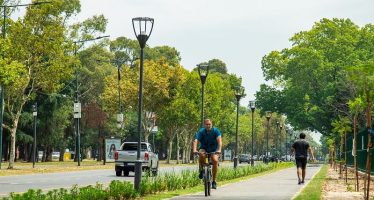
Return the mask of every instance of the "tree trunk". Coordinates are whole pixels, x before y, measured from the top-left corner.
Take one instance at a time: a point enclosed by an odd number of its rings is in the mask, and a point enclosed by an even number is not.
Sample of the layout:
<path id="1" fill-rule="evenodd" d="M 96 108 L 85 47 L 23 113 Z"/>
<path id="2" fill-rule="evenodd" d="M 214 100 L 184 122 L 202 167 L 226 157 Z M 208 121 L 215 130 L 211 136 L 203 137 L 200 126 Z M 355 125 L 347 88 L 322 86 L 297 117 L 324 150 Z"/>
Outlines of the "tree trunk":
<path id="1" fill-rule="evenodd" d="M 344 148 L 344 152 L 345 158 L 344 162 L 345 168 L 345 182 L 347 185 L 347 141 L 346 136 L 347 138 L 347 134 L 345 131 L 344 136 L 344 146 L 345 144 Z"/>
<path id="2" fill-rule="evenodd" d="M 356 181 L 356 190 L 358 193 L 359 189 L 359 182 L 358 177 L 357 160 L 357 130 L 356 126 L 357 122 L 357 114 L 355 114 L 354 117 L 354 129 L 353 127 L 354 131 L 354 169 Z"/>
<path id="3" fill-rule="evenodd" d="M 341 179 L 342 177 L 342 160 L 343 146 L 344 138 L 341 134 L 340 138 L 341 136 L 340 144 L 339 163 L 339 175 Z"/>
<path id="4" fill-rule="evenodd" d="M 180 150 L 179 139 L 179 135 L 177 132 L 176 137 L 176 142 L 177 148 L 176 152 L 177 160 L 177 164 L 181 163 L 180 162 L 180 158 L 179 160 L 180 154 Z"/>
<path id="5" fill-rule="evenodd" d="M 13 169 L 14 167 L 15 155 L 15 151 L 16 145 L 15 147 L 16 139 L 16 133 L 18 122 L 19 117 L 17 117 L 13 122 L 13 127 L 11 128 L 10 143 L 10 155 L 8 169 Z"/>
<path id="6" fill-rule="evenodd" d="M 168 142 L 168 146 L 167 157 L 167 164 L 170 164 L 170 161 L 172 153 L 173 139 L 174 138 L 170 138 Z"/>

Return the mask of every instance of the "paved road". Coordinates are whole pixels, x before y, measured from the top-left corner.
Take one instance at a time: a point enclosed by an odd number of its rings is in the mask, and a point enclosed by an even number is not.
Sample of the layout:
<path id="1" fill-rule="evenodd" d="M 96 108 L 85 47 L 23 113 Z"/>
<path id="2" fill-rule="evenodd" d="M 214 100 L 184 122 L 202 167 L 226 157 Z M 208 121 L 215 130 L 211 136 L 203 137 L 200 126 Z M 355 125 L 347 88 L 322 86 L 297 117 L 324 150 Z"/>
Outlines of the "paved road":
<path id="1" fill-rule="evenodd" d="M 212 191 L 212 196 L 208 197 L 209 198 L 205 197 L 203 192 L 190 195 L 176 197 L 172 198 L 173 200 L 192 199 L 225 199 L 230 200 L 234 199 L 259 200 L 288 200 L 298 193 L 302 188 L 308 184 L 310 179 L 320 170 L 321 166 L 317 165 L 307 167 L 306 182 L 304 185 L 298 185 L 297 182 L 296 170 L 295 167 L 288 168 L 277 172 L 258 177 L 243 181 L 222 186 L 220 187 L 218 184 L 218 189 Z"/>

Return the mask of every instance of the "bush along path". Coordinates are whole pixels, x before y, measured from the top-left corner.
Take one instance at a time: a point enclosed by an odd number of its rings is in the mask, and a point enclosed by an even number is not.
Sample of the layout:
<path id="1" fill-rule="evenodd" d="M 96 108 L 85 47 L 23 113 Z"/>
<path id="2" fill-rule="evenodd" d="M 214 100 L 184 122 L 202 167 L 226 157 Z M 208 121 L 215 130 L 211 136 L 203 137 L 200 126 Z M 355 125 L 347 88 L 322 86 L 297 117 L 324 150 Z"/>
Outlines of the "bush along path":
<path id="1" fill-rule="evenodd" d="M 22 194 L 11 193 L 9 197 L 2 198 L 5 200 L 77 200 L 75 199 L 84 200 L 93 200 L 91 199 L 100 200 L 113 199 L 117 200 L 128 199 L 133 199 L 166 191 L 172 191 L 180 189 L 184 189 L 194 187 L 202 184 L 200 179 L 198 179 L 198 174 L 197 170 L 186 170 L 179 173 L 169 172 L 156 177 L 144 176 L 139 191 L 135 191 L 132 183 L 127 181 L 121 181 L 115 180 L 110 183 L 108 187 L 104 187 L 102 184 L 98 183 L 94 186 L 79 187 L 75 184 L 70 190 L 62 188 L 45 192 L 41 190 L 30 190 Z M 293 163 L 271 163 L 267 165 L 261 164 L 253 167 L 249 166 L 238 167 L 236 170 L 231 167 L 220 167 L 217 181 L 222 181 L 234 179 L 275 169 L 280 169 L 293 166 Z"/>

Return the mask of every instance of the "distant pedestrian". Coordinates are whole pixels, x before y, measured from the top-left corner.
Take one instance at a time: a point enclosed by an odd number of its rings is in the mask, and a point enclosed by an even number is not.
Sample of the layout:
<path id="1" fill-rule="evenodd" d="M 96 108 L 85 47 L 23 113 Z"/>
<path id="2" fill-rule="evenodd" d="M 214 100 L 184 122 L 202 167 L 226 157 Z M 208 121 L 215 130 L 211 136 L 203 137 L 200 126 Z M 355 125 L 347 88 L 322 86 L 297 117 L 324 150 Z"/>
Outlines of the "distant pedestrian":
<path id="1" fill-rule="evenodd" d="M 293 143 L 292 148 L 292 152 L 294 153 L 295 157 L 296 164 L 297 168 L 298 184 L 303 184 L 304 182 L 305 177 L 306 173 L 306 167 L 308 155 L 308 150 L 309 150 L 311 158 L 311 160 L 314 160 L 314 157 L 312 149 L 309 144 L 305 139 L 306 135 L 304 133 L 300 133 L 299 138 L 299 140 L 297 140 Z"/>

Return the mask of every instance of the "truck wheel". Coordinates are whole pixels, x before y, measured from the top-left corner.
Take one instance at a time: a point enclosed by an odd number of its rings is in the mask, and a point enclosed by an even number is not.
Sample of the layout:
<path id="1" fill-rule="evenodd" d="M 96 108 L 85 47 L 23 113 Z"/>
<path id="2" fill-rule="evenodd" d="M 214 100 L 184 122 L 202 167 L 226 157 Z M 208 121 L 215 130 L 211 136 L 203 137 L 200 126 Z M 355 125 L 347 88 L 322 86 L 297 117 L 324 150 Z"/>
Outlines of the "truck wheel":
<path id="1" fill-rule="evenodd" d="M 124 176 L 129 176 L 129 170 L 124 170 Z"/>
<path id="2" fill-rule="evenodd" d="M 159 163 L 157 161 L 157 164 L 156 168 L 152 170 L 152 174 L 153 176 L 157 176 L 158 174 Z"/>
<path id="3" fill-rule="evenodd" d="M 116 176 L 121 176 L 122 175 L 122 171 L 116 171 Z"/>

